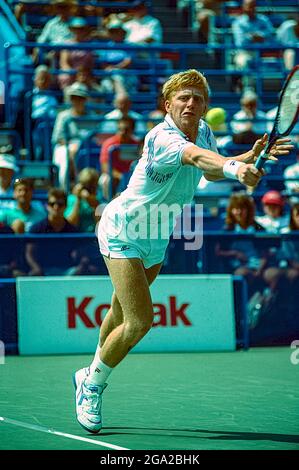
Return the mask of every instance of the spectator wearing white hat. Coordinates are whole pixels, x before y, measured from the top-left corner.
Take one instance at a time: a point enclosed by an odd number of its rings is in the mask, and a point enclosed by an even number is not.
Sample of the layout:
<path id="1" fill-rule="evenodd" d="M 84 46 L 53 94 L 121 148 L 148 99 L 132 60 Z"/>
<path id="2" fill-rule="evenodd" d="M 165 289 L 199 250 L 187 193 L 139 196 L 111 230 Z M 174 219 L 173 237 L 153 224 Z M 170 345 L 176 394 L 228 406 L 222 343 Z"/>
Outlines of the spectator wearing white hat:
<path id="1" fill-rule="evenodd" d="M 71 85 L 75 80 L 75 76 L 68 73 L 77 69 L 82 65 L 92 69 L 94 65 L 94 57 L 92 51 L 85 49 L 80 49 L 80 44 L 87 44 L 90 40 L 90 28 L 86 19 L 82 17 L 73 17 L 69 23 L 69 27 L 74 36 L 73 39 L 65 41 L 65 44 L 72 45 L 78 45 L 78 49 L 66 49 L 61 51 L 60 58 L 60 69 L 62 73 L 59 74 L 58 79 L 59 86 L 63 89 L 67 86 Z"/>
<path id="2" fill-rule="evenodd" d="M 90 114 L 86 109 L 86 104 L 89 94 L 86 86 L 76 82 L 69 87 L 69 95 L 71 107 L 59 113 L 56 119 L 52 135 L 52 144 L 54 145 L 53 162 L 58 166 L 59 172 L 59 181 L 60 185 L 63 189 L 67 189 L 70 181 L 69 176 L 74 179 L 76 174 L 75 159 L 77 152 L 82 141 L 90 129 L 84 127 L 84 121 Z M 78 118 L 83 119 L 80 123 Z"/>
<path id="3" fill-rule="evenodd" d="M 0 196 L 13 197 L 13 185 L 14 175 L 18 168 L 16 164 L 16 160 L 14 156 L 9 154 L 0 154 Z M 1 202 L 2 207 L 3 202 Z"/>

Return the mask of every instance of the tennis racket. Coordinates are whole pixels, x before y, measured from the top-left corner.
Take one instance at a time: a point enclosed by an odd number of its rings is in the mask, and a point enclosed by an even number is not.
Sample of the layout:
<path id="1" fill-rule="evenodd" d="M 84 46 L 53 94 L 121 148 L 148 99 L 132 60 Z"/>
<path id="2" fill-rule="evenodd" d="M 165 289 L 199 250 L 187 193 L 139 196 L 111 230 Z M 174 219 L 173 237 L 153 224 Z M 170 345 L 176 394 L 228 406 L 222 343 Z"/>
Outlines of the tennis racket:
<path id="1" fill-rule="evenodd" d="M 295 125 L 297 121 L 299 113 L 299 64 L 292 69 L 292 70 L 288 76 L 281 91 L 279 101 L 278 108 L 274 123 L 267 145 L 258 158 L 255 164 L 255 168 L 261 169 L 269 157 L 269 153 L 272 146 L 278 138 L 289 135 L 289 134 Z"/>

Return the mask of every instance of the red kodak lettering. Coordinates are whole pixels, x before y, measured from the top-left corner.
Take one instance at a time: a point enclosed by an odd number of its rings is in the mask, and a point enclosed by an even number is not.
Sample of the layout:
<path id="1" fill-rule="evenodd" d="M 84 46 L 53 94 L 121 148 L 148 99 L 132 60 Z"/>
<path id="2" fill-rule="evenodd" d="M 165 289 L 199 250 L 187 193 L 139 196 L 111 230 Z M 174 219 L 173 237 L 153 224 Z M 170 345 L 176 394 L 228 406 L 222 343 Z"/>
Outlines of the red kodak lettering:
<path id="1" fill-rule="evenodd" d="M 110 308 L 110 304 L 102 304 L 97 307 L 95 311 L 95 320 L 98 326 L 101 326 L 103 321 L 102 315 L 103 311 L 103 310 L 107 310 L 107 312 Z"/>
<path id="2" fill-rule="evenodd" d="M 95 326 L 92 322 L 88 316 L 85 311 L 85 309 L 90 302 L 93 298 L 94 297 L 85 297 L 82 301 L 77 307 L 75 304 L 75 298 L 73 297 L 69 297 L 68 299 L 67 297 L 68 319 L 68 326 L 71 330 L 71 328 L 76 328 L 76 316 L 79 316 L 82 321 L 87 328 L 95 328 Z"/>
<path id="3" fill-rule="evenodd" d="M 160 326 L 167 326 L 167 322 L 166 307 L 162 304 L 153 304 L 154 318 L 153 327 Z"/>
<path id="4" fill-rule="evenodd" d="M 186 309 L 189 305 L 189 303 L 182 304 L 180 308 L 176 308 L 176 297 L 172 296 L 171 295 L 169 299 L 170 303 L 170 315 L 171 325 L 173 326 L 177 326 L 178 320 L 179 318 L 183 323 L 184 325 L 188 326 L 192 326 L 191 322 L 189 320 L 186 315 L 185 311 Z"/>

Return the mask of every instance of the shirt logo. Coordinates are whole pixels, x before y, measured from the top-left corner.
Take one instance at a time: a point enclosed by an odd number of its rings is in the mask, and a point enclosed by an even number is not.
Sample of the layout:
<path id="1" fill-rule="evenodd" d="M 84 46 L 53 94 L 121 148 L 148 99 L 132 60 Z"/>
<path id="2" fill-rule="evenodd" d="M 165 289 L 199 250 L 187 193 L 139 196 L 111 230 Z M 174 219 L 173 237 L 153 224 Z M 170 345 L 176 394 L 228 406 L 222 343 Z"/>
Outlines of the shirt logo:
<path id="1" fill-rule="evenodd" d="M 120 249 L 122 251 L 124 251 L 130 249 L 130 246 L 126 245 L 122 245 Z"/>

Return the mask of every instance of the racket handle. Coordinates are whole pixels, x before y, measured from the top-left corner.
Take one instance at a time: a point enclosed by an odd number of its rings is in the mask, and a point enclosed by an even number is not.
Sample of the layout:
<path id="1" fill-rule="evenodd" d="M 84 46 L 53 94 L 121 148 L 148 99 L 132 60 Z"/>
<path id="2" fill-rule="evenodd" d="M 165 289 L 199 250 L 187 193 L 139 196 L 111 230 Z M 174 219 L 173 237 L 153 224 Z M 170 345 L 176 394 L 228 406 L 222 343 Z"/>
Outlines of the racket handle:
<path id="1" fill-rule="evenodd" d="M 255 164 L 255 167 L 258 169 L 264 168 L 263 167 L 267 160 L 269 154 L 264 151 L 266 150 L 263 150 L 260 154 Z"/>

